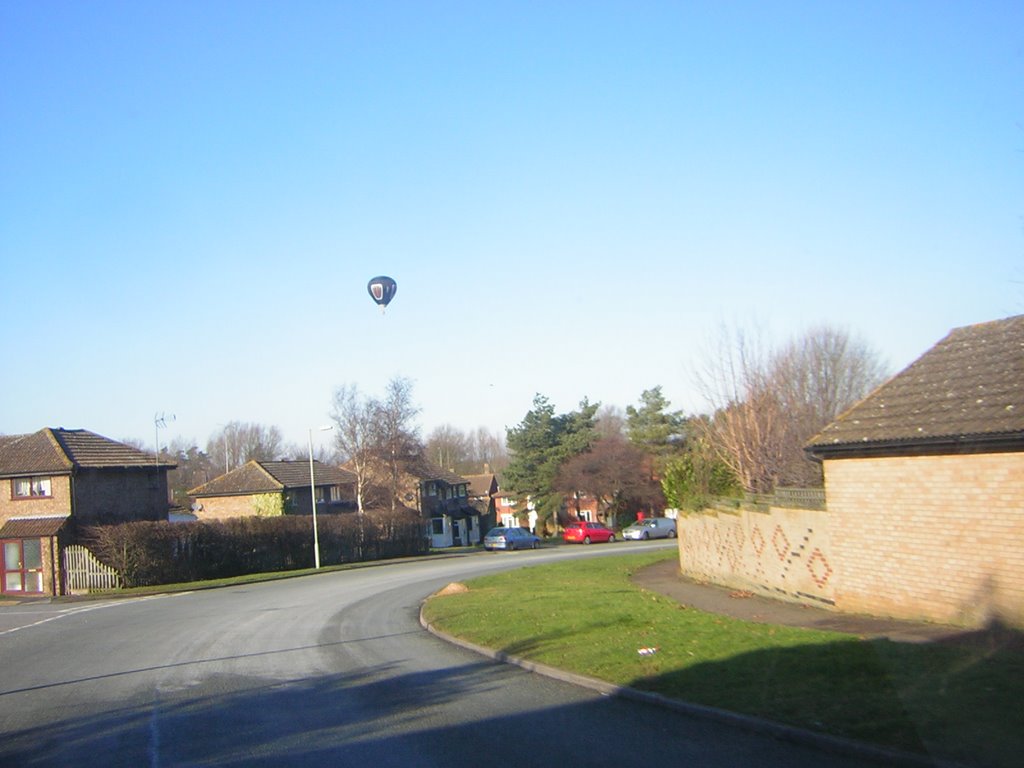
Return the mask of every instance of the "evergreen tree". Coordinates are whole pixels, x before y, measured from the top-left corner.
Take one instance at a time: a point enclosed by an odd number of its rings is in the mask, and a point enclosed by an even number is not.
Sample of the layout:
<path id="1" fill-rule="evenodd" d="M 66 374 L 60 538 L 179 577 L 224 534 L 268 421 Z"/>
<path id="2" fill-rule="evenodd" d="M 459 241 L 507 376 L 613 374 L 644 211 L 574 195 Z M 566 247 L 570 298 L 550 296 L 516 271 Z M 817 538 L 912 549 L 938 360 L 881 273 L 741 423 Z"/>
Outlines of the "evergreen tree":
<path id="1" fill-rule="evenodd" d="M 555 490 L 555 479 L 562 464 L 572 457 L 588 451 L 596 437 L 595 417 L 599 404 L 591 404 L 584 398 L 577 410 L 566 414 L 555 415 L 554 406 L 540 393 L 534 399 L 532 408 L 520 424 L 508 430 L 506 444 L 511 455 L 509 464 L 503 475 L 503 482 L 511 490 L 522 495 L 529 495 L 542 520 L 552 520 L 552 526 L 557 533 L 559 511 L 564 497 Z"/>
<path id="2" fill-rule="evenodd" d="M 630 441 L 647 452 L 663 458 L 676 451 L 683 441 L 686 421 L 682 411 L 668 411 L 670 403 L 662 394 L 661 385 L 642 392 L 640 407 L 626 406 L 627 422 L 626 431 Z"/>

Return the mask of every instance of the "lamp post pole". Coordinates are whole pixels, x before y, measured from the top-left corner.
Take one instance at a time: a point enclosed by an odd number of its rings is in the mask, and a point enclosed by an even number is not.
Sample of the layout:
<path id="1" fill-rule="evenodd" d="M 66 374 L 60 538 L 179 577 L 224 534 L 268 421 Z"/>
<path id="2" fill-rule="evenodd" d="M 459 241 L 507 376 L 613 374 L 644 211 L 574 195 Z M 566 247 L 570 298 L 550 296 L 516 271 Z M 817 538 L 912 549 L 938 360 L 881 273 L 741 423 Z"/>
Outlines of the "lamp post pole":
<path id="1" fill-rule="evenodd" d="M 317 505 L 315 489 L 315 480 L 312 443 L 312 433 L 313 429 L 309 427 L 308 434 L 309 462 L 313 529 L 314 545 L 314 553 L 315 569 L 320 569 L 320 553 L 317 522 Z M 319 431 L 328 431 L 334 428 L 331 426 L 324 426 L 319 428 Z"/>

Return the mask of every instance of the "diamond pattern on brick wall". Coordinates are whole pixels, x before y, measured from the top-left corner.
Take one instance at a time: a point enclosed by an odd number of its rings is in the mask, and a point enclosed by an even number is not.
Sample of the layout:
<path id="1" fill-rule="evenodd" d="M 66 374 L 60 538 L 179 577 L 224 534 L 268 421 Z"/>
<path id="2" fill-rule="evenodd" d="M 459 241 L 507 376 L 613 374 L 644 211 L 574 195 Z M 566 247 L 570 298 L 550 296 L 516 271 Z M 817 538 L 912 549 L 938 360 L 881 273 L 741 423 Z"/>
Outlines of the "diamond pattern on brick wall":
<path id="1" fill-rule="evenodd" d="M 727 541 L 727 550 L 726 554 L 731 568 L 734 572 L 739 568 L 742 558 L 742 550 L 745 538 L 742 527 L 739 523 L 729 527 Z"/>
<path id="2" fill-rule="evenodd" d="M 776 525 L 772 538 L 772 544 L 780 561 L 784 560 L 789 552 L 791 546 L 790 541 L 785 532 L 780 525 Z"/>
<path id="3" fill-rule="evenodd" d="M 807 563 L 807 568 L 815 582 L 819 588 L 824 587 L 833 573 L 833 570 L 824 554 L 820 549 L 816 547 Z"/>
<path id="4" fill-rule="evenodd" d="M 764 536 L 761 531 L 759 526 L 756 524 L 753 528 L 750 539 L 753 547 L 759 558 L 763 553 L 766 543 Z"/>
<path id="5" fill-rule="evenodd" d="M 834 586 L 839 577 L 838 565 L 833 565 L 825 512 L 787 509 L 783 510 L 760 511 L 744 510 L 736 514 L 703 514 L 683 517 L 678 522 L 682 571 L 693 577 L 773 595 L 783 594 L 792 599 L 830 603 L 834 601 Z"/>

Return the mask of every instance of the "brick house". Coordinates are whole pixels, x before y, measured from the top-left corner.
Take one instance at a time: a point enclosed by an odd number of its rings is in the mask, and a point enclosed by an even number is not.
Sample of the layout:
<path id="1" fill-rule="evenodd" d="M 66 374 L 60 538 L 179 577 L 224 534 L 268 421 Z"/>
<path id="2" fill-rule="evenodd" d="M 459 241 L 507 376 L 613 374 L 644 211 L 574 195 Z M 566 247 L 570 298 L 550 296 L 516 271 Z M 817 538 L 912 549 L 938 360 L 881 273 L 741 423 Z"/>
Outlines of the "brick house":
<path id="1" fill-rule="evenodd" d="M 0 436 L 0 567 L 3 571 L 2 592 L 6 594 L 63 594 L 60 554 L 62 547 L 74 541 L 76 525 L 167 519 L 169 507 L 167 472 L 176 465 L 162 462 L 151 454 L 88 431 L 46 428 L 28 435 Z"/>
<path id="2" fill-rule="evenodd" d="M 570 521 L 605 522 L 611 522 L 606 519 L 608 516 L 597 499 L 585 493 L 579 493 L 566 497 L 565 504 L 566 512 Z"/>
<path id="3" fill-rule="evenodd" d="M 955 329 L 907 368 L 842 415 L 809 442 L 806 449 L 823 463 L 835 583 L 835 607 L 846 611 L 974 626 L 996 619 L 1024 627 L 1024 315 Z"/>
<path id="4" fill-rule="evenodd" d="M 478 512 L 481 530 L 485 532 L 495 525 L 497 519 L 495 497 L 499 489 L 497 478 L 494 473 L 486 472 L 482 474 L 464 476 L 468 486 L 468 495 L 470 503 Z"/>
<path id="5" fill-rule="evenodd" d="M 195 499 L 193 510 L 198 520 L 203 521 L 252 516 L 274 516 L 286 514 L 312 514 L 310 465 L 308 461 L 264 461 L 250 460 L 246 464 L 189 491 L 188 496 Z M 354 510 L 355 476 L 346 470 L 326 465 L 314 460 L 312 488 L 316 491 L 317 514 L 350 511 Z"/>
<path id="6" fill-rule="evenodd" d="M 494 496 L 496 524 L 507 527 L 533 527 L 528 524 L 528 511 L 525 504 L 521 503 L 519 495 L 513 492 L 503 490 L 499 488 Z"/>
<path id="7" fill-rule="evenodd" d="M 480 511 L 472 504 L 469 495 L 469 483 L 464 477 L 444 469 L 419 455 L 400 461 L 399 502 L 414 510 L 425 520 L 432 547 L 440 548 L 478 544 L 482 539 Z"/>
<path id="8" fill-rule="evenodd" d="M 474 545 L 482 540 L 481 528 L 486 518 L 481 509 L 479 500 L 474 501 L 470 496 L 469 481 L 464 477 L 433 463 L 419 453 L 398 458 L 393 468 L 388 458 L 374 457 L 366 462 L 363 493 L 364 507 L 371 509 L 390 509 L 393 502 L 399 509 L 403 508 L 423 518 L 426 536 L 434 548 Z M 392 477 L 392 469 L 397 470 L 397 477 Z"/>

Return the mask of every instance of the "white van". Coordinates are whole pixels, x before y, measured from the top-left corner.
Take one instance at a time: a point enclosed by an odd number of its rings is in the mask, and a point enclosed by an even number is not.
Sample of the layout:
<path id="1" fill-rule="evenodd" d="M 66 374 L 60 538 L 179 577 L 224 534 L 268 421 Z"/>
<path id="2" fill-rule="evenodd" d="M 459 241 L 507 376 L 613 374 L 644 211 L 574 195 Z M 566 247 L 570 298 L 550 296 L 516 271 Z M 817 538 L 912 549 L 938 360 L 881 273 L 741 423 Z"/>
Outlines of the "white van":
<path id="1" fill-rule="evenodd" d="M 625 528 L 622 532 L 623 537 L 628 540 L 643 540 L 661 538 L 676 538 L 676 521 L 668 518 L 645 518 Z"/>

